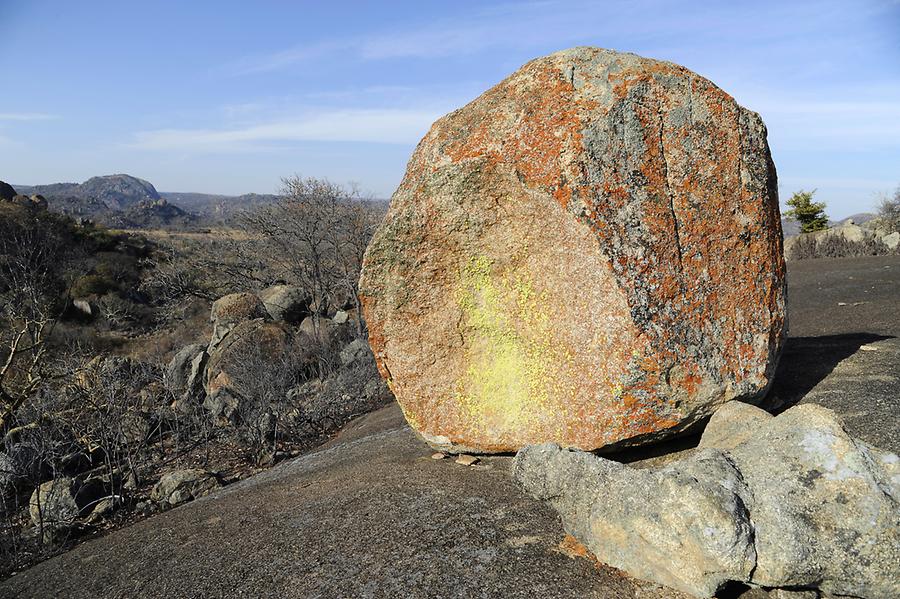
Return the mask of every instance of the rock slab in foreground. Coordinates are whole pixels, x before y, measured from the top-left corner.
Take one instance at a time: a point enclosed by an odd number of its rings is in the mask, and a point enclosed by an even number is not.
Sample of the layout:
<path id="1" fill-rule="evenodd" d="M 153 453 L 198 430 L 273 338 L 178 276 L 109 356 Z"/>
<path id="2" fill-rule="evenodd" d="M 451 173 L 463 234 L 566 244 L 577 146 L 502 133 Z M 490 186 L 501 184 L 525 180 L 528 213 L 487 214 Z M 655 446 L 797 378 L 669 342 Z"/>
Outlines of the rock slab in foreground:
<path id="1" fill-rule="evenodd" d="M 646 441 L 680 432 L 710 415 L 723 402 L 736 398 L 752 402 L 769 386 L 782 341 L 785 307 L 784 264 L 775 172 L 761 119 L 707 80 L 675 64 L 592 48 L 576 48 L 534 60 L 468 105 L 438 120 L 417 147 L 388 213 L 367 251 L 360 285 L 365 315 L 379 368 L 398 399 L 410 424 L 431 444 L 443 450 L 506 451 L 546 441 L 583 449 Z"/>
<path id="2" fill-rule="evenodd" d="M 550 501 L 560 513 L 565 528 L 602 561 L 638 577 L 662 583 L 699 596 L 712 596 L 725 582 L 736 581 L 762 587 L 817 588 L 828 593 L 876 599 L 900 597 L 900 461 L 895 454 L 881 452 L 848 435 L 832 411 L 815 405 L 797 406 L 761 424 L 759 409 L 735 403 L 713 416 L 699 450 L 689 457 L 661 468 L 639 470 L 586 453 L 567 451 L 549 443 L 525 448 L 516 457 L 512 471 L 531 496 Z M 720 431 L 733 432 L 736 442 Z"/>

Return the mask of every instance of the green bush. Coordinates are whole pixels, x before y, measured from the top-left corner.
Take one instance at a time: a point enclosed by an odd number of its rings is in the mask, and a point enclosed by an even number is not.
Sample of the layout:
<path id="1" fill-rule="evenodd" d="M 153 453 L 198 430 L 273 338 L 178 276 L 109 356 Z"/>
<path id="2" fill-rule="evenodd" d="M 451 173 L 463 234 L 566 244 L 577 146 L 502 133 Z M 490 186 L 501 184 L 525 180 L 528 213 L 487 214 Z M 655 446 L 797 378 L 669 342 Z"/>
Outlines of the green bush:
<path id="1" fill-rule="evenodd" d="M 828 218 L 824 211 L 826 206 L 825 203 L 813 202 L 812 199 L 817 190 L 808 192 L 800 190 L 789 199 L 787 204 L 792 208 L 785 213 L 786 217 L 801 223 L 801 232 L 806 233 L 827 229 L 828 227 Z"/>

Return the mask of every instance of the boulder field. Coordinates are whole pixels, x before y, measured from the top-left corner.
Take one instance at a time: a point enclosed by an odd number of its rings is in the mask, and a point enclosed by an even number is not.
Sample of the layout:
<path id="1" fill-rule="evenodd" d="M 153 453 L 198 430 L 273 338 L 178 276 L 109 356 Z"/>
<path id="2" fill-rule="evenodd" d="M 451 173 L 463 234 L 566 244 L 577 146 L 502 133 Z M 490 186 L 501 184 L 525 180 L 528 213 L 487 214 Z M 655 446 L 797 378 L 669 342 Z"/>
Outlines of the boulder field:
<path id="1" fill-rule="evenodd" d="M 428 442 L 439 449 L 485 453 L 511 451 L 542 441 L 587 450 L 655 441 L 693 428 L 729 400 L 757 401 L 769 388 L 782 344 L 785 324 L 785 272 L 775 170 L 761 119 L 709 81 L 675 64 L 594 48 L 575 48 L 534 60 L 466 106 L 438 120 L 417 147 L 387 215 L 366 252 L 360 288 L 372 346 L 381 373 L 391 387 L 412 427 Z"/>

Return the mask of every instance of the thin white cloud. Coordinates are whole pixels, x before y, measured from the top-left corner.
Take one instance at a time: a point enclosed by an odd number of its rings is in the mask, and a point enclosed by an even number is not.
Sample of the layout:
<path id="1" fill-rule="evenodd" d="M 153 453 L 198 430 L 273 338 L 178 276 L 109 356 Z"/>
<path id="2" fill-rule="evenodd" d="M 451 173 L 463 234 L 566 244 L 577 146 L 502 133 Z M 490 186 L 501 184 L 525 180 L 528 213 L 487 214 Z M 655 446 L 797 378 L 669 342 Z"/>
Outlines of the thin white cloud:
<path id="1" fill-rule="evenodd" d="M 359 44 L 353 40 L 337 40 L 305 45 L 299 45 L 264 55 L 246 56 L 235 62 L 225 65 L 218 70 L 228 75 L 235 76 L 257 74 L 280 70 L 290 66 L 312 60 L 320 59 L 337 52 L 348 51 Z"/>
<path id="2" fill-rule="evenodd" d="M 346 110 L 326 111 L 237 128 L 219 129 L 166 129 L 138 132 L 130 146 L 147 150 L 174 150 L 190 152 L 227 152 L 258 149 L 260 144 L 307 141 L 342 142 L 367 142 L 391 144 L 412 144 L 417 142 L 441 113 L 423 110 L 367 109 L 350 109 Z"/>
<path id="3" fill-rule="evenodd" d="M 0 113 L 0 121 L 31 121 L 54 120 L 60 117 L 57 115 L 44 113 L 28 112 L 7 112 L 5 113 Z"/>

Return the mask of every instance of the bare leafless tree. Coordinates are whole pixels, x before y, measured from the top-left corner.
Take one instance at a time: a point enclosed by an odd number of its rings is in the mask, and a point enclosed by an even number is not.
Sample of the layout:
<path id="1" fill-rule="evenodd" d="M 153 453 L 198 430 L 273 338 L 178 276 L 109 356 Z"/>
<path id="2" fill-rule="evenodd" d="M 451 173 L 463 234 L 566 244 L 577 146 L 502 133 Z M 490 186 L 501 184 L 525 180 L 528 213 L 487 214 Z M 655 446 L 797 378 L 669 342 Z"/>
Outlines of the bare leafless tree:
<path id="1" fill-rule="evenodd" d="M 340 185 L 324 179 L 295 176 L 283 179 L 282 200 L 243 215 L 241 223 L 251 237 L 258 240 L 276 273 L 285 280 L 296 282 L 310 292 L 313 307 L 321 312 L 326 311 L 330 303 L 350 301 L 358 306 L 357 286 L 363 253 L 382 215 L 373 202 L 363 196 L 357 187 Z"/>
<path id="2" fill-rule="evenodd" d="M 47 380 L 69 374 L 60 371 L 48 351 L 48 345 L 55 325 L 64 308 L 71 274 L 67 270 L 75 257 L 65 222 L 46 212 L 36 213 L 29 209 L 5 205 L 0 216 L 0 321 L 0 435 L 10 427 L 15 413 Z"/>

